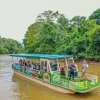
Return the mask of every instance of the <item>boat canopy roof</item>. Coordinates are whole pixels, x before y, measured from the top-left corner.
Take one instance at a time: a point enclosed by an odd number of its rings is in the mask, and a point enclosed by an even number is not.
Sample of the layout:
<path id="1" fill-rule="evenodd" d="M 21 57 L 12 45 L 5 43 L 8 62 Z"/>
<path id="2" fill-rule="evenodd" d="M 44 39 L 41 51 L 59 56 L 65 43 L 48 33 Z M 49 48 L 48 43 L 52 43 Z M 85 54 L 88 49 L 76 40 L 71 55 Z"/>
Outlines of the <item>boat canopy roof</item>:
<path id="1" fill-rule="evenodd" d="M 63 54 L 10 54 L 10 56 L 14 57 L 18 57 L 31 58 L 37 58 L 40 59 L 38 58 L 51 59 L 58 59 L 65 58 L 69 58 L 73 57 L 73 55 Z"/>

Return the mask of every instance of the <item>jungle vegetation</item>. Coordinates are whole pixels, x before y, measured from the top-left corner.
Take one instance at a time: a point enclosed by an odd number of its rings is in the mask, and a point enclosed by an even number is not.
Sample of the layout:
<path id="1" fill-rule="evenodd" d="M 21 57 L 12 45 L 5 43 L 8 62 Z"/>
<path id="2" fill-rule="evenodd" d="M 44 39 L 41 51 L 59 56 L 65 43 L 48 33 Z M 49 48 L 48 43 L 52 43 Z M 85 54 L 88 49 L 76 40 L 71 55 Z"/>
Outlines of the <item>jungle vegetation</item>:
<path id="1" fill-rule="evenodd" d="M 22 44 L 15 40 L 11 39 L 3 38 L 0 36 L 0 54 L 7 54 L 18 53 L 22 53 L 23 47 L 22 49 Z"/>
<path id="2" fill-rule="evenodd" d="M 25 53 L 35 53 L 58 54 L 73 54 L 77 60 L 80 59 L 86 59 L 100 61 L 100 9 L 98 9 L 95 11 L 87 18 L 84 16 L 75 16 L 71 19 L 65 18 L 67 17 L 63 14 L 61 14 L 57 11 L 55 12 L 48 10 L 49 11 L 45 11 L 37 16 L 36 20 L 33 24 L 29 26 L 27 31 L 23 40 L 23 42 L 25 49 Z"/>

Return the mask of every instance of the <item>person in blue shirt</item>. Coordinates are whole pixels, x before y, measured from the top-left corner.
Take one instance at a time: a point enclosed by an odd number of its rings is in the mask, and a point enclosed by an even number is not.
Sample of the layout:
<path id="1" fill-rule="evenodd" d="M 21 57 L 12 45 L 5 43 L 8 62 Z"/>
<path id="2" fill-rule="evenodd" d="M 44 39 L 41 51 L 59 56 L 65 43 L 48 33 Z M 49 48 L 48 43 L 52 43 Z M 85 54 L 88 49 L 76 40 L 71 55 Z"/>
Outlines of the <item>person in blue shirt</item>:
<path id="1" fill-rule="evenodd" d="M 69 66 L 70 71 L 69 80 L 71 79 L 72 76 L 72 79 L 74 79 L 74 75 L 75 69 L 76 67 L 74 63 Z"/>
<path id="2" fill-rule="evenodd" d="M 30 68 L 31 68 L 31 64 L 29 60 L 27 63 L 27 67 Z"/>

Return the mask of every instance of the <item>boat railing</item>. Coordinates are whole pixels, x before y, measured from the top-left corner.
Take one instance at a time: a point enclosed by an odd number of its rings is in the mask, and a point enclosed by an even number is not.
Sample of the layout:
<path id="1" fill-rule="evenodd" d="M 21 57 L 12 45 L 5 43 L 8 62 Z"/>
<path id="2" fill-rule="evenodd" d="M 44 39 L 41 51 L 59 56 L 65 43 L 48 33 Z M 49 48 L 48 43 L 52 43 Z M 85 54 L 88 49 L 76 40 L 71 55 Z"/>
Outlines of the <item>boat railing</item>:
<path id="1" fill-rule="evenodd" d="M 75 77 L 73 78 L 69 76 L 67 77 L 63 75 L 61 75 L 61 79 L 64 79 L 70 81 L 76 82 L 80 82 L 87 81 L 85 80 L 81 77 Z"/>

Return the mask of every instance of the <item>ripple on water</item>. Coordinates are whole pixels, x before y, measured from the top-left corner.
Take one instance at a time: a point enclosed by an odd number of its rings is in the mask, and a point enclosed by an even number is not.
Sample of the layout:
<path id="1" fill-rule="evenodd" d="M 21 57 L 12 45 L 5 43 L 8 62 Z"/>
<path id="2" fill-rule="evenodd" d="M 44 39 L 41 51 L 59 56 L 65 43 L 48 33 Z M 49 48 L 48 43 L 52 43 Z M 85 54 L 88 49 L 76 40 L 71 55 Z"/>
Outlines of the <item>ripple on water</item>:
<path id="1" fill-rule="evenodd" d="M 98 88 L 92 91 L 90 92 L 95 95 L 99 95 L 100 97 L 100 88 Z"/>

